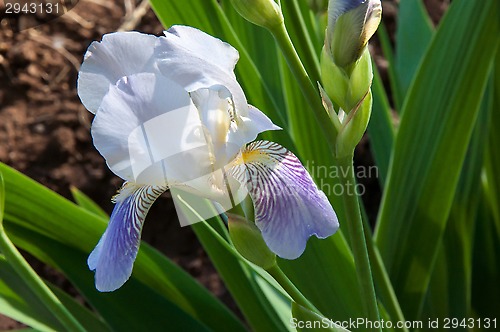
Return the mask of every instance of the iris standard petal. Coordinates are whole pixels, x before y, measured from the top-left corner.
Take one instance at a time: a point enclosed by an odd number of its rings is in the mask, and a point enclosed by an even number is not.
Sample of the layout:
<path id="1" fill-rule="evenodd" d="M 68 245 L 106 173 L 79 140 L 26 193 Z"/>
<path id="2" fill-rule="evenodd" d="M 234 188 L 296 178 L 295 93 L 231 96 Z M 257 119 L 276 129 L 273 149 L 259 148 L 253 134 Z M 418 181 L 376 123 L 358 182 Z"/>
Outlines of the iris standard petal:
<path id="1" fill-rule="evenodd" d="M 88 265 L 91 270 L 95 270 L 95 284 L 97 289 L 102 292 L 114 291 L 123 285 L 129 278 L 131 274 L 133 265 L 139 248 L 141 232 L 146 215 L 154 201 L 167 189 L 166 187 L 152 186 L 138 186 L 126 183 L 117 198 L 116 204 L 112 214 L 107 228 L 97 245 L 88 258 Z"/>
<path id="2" fill-rule="evenodd" d="M 185 49 L 195 54 L 202 55 L 205 59 L 207 61 L 229 72 L 233 72 L 235 66 L 239 58 L 239 54 L 237 50 L 229 44 L 222 41 L 209 35 L 204 32 L 189 26 L 175 25 L 163 33 L 167 36 L 172 35 L 177 36 Z"/>
<path id="3" fill-rule="evenodd" d="M 283 129 L 275 125 L 267 116 L 254 106 L 248 105 L 248 112 L 247 116 L 240 116 L 238 119 L 238 123 L 233 123 L 232 127 L 231 127 L 227 137 L 227 144 L 228 148 L 237 147 L 236 153 L 241 149 L 241 147 L 255 140 L 260 133 L 270 130 L 280 130 Z"/>
<path id="4" fill-rule="evenodd" d="M 183 86 L 189 92 L 217 85 L 225 86 L 231 93 L 237 111 L 243 115 L 247 115 L 247 102 L 243 91 L 236 79 L 233 71 L 234 65 L 238 59 L 238 53 L 232 46 L 197 29 L 183 26 L 174 26 L 165 32 L 165 38 L 158 39 L 155 54 L 158 60 L 158 67 L 162 74 Z"/>
<path id="5" fill-rule="evenodd" d="M 85 55 L 84 60 L 79 72 L 77 87 L 79 96 L 83 104 L 90 112 L 95 113 L 99 107 L 110 86 L 115 84 L 122 77 L 143 72 L 154 72 L 156 69 L 153 55 L 157 37 L 151 35 L 134 32 L 117 32 L 104 35 L 101 42 L 93 42 L 89 47 Z"/>
<path id="6" fill-rule="evenodd" d="M 308 173 L 295 155 L 285 148 L 275 143 L 267 141 L 256 141 L 246 147 L 230 171 L 231 175 L 247 186 L 248 191 L 254 205 L 255 213 L 255 224 L 261 231 L 264 239 L 269 248 L 280 257 L 288 259 L 294 259 L 300 256 L 305 249 L 308 238 L 314 235 L 320 238 L 325 238 L 336 232 L 339 226 L 337 217 L 325 194 L 319 190 Z"/>
<path id="7" fill-rule="evenodd" d="M 255 107 L 251 105 L 248 105 L 248 116 L 242 116 L 241 118 L 243 122 L 240 126 L 241 133 L 244 137 L 244 144 L 248 143 L 256 139 L 259 134 L 266 131 L 271 130 L 281 130 L 282 128 L 274 124 L 265 114 Z"/>
<path id="8" fill-rule="evenodd" d="M 125 77 L 112 87 L 104 98 L 92 125 L 92 134 L 95 146 L 103 156 L 111 170 L 123 179 L 141 184 L 158 185 L 174 182 L 184 182 L 210 172 L 210 161 L 207 141 L 204 137 L 198 112 L 184 89 L 174 82 L 160 75 L 145 73 Z"/>

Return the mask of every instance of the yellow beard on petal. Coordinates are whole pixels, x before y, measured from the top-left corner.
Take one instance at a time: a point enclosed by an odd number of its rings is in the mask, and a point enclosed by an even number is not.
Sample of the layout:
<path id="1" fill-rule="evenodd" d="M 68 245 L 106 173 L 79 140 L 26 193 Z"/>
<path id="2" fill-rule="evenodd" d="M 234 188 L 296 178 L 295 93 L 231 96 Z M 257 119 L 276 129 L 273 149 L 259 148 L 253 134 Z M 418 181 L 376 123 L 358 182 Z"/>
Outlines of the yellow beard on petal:
<path id="1" fill-rule="evenodd" d="M 244 150 L 242 153 L 242 158 L 244 163 L 249 163 L 257 161 L 261 161 L 264 158 L 268 156 L 268 154 L 263 151 L 257 150 Z"/>
<path id="2" fill-rule="evenodd" d="M 247 164 L 256 163 L 272 164 L 272 158 L 270 158 L 270 154 L 263 149 L 251 149 L 245 148 L 229 163 L 228 168 L 232 167 L 239 166 Z"/>

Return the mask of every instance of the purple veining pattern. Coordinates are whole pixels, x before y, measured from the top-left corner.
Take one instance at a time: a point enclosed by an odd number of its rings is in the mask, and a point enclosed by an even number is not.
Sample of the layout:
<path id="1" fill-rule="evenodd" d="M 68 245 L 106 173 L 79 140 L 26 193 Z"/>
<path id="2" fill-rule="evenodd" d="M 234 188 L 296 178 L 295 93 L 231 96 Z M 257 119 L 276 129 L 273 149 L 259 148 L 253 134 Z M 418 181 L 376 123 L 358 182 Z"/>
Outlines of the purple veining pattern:
<path id="1" fill-rule="evenodd" d="M 269 248 L 279 256 L 288 259 L 294 259 L 298 257 L 304 252 L 308 238 L 314 235 L 320 238 L 325 238 L 335 233 L 339 226 L 337 217 L 331 205 L 323 192 L 319 190 L 307 171 L 295 155 L 285 148 L 275 143 L 267 141 L 258 141 L 248 145 L 242 155 L 259 155 L 254 158 L 247 158 L 244 164 L 235 167 L 232 175 L 237 179 L 247 179 L 245 184 L 254 204 L 255 214 L 255 223 L 262 232 L 263 237 Z"/>
<path id="2" fill-rule="evenodd" d="M 149 209 L 154 202 L 166 189 L 166 187 L 146 186 L 138 186 L 131 194 L 123 198 L 118 199 L 113 211 L 107 228 L 96 247 L 90 255 L 88 259 L 89 268 L 96 271 L 95 276 L 95 280 L 96 288 L 100 291 L 112 291 L 117 289 L 123 285 L 130 277 L 135 259 L 139 248 L 141 233 L 144 221 Z"/>

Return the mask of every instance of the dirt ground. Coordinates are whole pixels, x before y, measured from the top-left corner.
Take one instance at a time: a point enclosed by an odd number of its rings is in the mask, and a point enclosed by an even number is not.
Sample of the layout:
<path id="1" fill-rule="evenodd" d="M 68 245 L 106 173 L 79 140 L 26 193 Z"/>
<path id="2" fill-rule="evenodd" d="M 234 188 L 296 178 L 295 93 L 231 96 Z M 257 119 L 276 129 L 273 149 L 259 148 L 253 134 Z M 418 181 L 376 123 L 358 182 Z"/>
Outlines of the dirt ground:
<path id="1" fill-rule="evenodd" d="M 110 198 L 121 185 L 121 180 L 112 174 L 92 144 L 89 129 L 92 118 L 79 101 L 75 87 L 78 69 L 87 46 L 94 40 L 100 40 L 103 34 L 119 30 L 124 25 L 135 30 L 159 35 L 163 28 L 150 9 L 137 22 L 133 22 L 134 10 L 139 4 L 132 0 L 81 0 L 74 8 L 62 17 L 37 27 L 17 32 L 11 21 L 0 18 L 0 160 L 70 199 L 70 186 L 77 187 L 101 205 L 109 213 L 112 209 Z M 152 208 L 144 228 L 143 239 L 167 255 L 190 273 L 224 301 L 234 308 L 228 293 L 191 230 L 179 226 L 172 202 L 166 193 Z M 380 192 L 375 179 L 367 183 L 368 192 L 364 198 L 371 218 L 376 216 Z M 29 258 L 31 262 L 43 277 L 72 292 L 70 285 L 57 273 Z M 384 19 L 390 31 L 394 31 L 397 8 L 394 1 L 384 0 Z M 434 21 L 438 21 L 447 5 L 447 0 L 424 0 Z M 369 141 L 365 139 L 357 152 L 356 163 L 367 166 L 373 165 L 369 147 Z M 23 325 L 0 315 L 0 330 L 20 329 Z M 17 20 L 16 24 L 31 24 L 33 22 Z M 383 59 L 379 63 L 384 72 Z"/>

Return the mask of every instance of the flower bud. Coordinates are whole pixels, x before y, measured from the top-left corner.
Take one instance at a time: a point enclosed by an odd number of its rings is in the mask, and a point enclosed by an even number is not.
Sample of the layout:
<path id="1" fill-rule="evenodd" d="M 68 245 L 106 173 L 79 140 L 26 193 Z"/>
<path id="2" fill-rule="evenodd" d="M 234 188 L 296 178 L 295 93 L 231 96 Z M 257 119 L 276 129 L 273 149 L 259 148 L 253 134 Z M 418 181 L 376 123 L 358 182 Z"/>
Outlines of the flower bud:
<path id="1" fill-rule="evenodd" d="M 375 32 L 381 20 L 381 15 L 382 9 L 380 0 L 330 0 L 328 8 L 328 23 L 325 41 L 325 46 L 332 57 L 334 62 L 337 66 L 346 70 L 351 65 L 360 58 L 368 41 Z"/>
<path id="2" fill-rule="evenodd" d="M 370 88 L 372 82 L 373 76 L 372 66 L 370 54 L 366 47 L 357 63 L 352 69 L 350 73 L 348 73 L 334 63 L 326 48 L 323 48 L 321 56 L 321 73 L 323 86 L 327 94 L 334 104 L 338 106 L 347 113 L 356 107 L 367 93 Z"/>
<path id="3" fill-rule="evenodd" d="M 236 11 L 244 18 L 254 24 L 270 29 L 274 27 L 283 23 L 284 19 L 281 10 L 280 6 L 273 0 L 231 0 L 231 2 Z"/>
<path id="4" fill-rule="evenodd" d="M 336 157 L 341 158 L 350 155 L 362 138 L 366 130 L 370 118 L 372 106 L 372 94 L 369 90 L 366 95 L 359 105 L 348 114 L 345 117 L 342 122 L 342 129 L 339 131 L 336 142 Z"/>
<path id="5" fill-rule="evenodd" d="M 244 258 L 258 266 L 267 269 L 276 264 L 276 255 L 272 252 L 270 250 L 264 241 L 260 231 L 254 224 L 241 217 L 234 215 L 228 215 L 228 222 L 230 237 L 236 249 Z"/>

